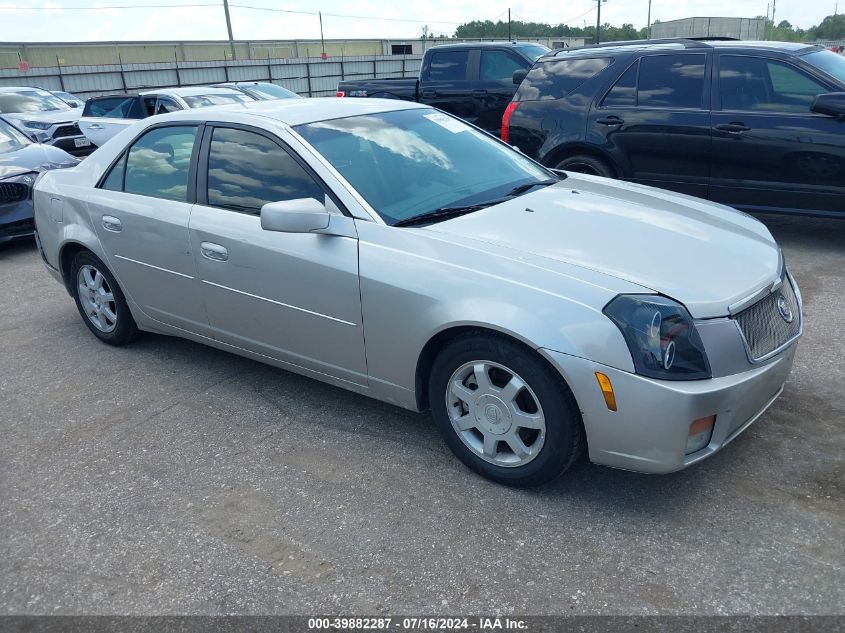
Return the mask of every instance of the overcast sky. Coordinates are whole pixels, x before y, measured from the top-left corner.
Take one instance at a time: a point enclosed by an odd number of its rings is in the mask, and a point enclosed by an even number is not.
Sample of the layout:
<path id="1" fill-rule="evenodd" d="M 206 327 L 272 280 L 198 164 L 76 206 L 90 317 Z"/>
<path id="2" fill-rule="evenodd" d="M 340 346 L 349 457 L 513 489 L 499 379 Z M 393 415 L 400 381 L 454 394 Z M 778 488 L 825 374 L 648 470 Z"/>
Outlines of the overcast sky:
<path id="1" fill-rule="evenodd" d="M 0 41 L 88 41 L 225 39 L 227 35 L 221 0 L 0 0 Z M 595 0 L 393 0 L 298 0 L 277 2 L 273 0 L 230 0 L 230 4 L 298 11 L 311 11 L 409 21 L 396 21 L 323 16 L 325 38 L 418 38 L 424 24 L 436 33 L 452 34 L 458 23 L 474 20 L 505 18 L 510 5 L 514 19 L 576 25 L 595 24 Z M 317 16 L 261 11 L 231 6 L 235 39 L 303 39 L 320 37 Z M 727 16 L 750 17 L 766 14 L 768 0 L 652 0 L 652 19 L 667 20 L 692 16 Z M 825 16 L 833 13 L 836 0 L 777 0 L 776 22 L 785 19 L 804 29 L 817 23 Z M 602 6 L 602 22 L 618 25 L 628 22 L 640 27 L 646 25 L 648 0 L 609 0 Z M 102 8 L 118 5 L 168 5 L 164 8 L 124 9 Z M 69 7 L 101 7 L 96 10 L 76 11 Z M 177 7 L 188 4 L 212 4 L 206 7 Z"/>

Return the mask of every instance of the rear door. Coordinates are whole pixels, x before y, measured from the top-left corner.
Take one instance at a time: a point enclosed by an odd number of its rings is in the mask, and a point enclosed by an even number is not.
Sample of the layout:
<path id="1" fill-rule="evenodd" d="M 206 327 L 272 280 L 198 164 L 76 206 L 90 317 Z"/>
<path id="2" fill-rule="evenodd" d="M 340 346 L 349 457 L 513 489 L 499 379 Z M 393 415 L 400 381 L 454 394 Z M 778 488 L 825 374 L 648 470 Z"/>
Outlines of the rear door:
<path id="1" fill-rule="evenodd" d="M 811 113 L 810 107 L 816 95 L 837 89 L 790 58 L 759 54 L 739 54 L 722 51 L 717 57 L 717 70 L 714 82 L 713 153 L 710 196 L 712 200 L 748 209 L 806 211 L 825 213 L 845 213 L 845 123 L 829 116 Z"/>
<path id="2" fill-rule="evenodd" d="M 517 70 L 528 70 L 533 64 L 512 50 L 487 48 L 482 48 L 480 52 L 478 80 L 471 93 L 476 109 L 475 117 L 472 122 L 484 129 L 499 136 L 502 117 L 517 88 L 513 81 L 513 73 Z"/>
<path id="3" fill-rule="evenodd" d="M 79 126 L 82 133 L 96 145 L 100 146 L 138 119 L 144 118 L 144 114 L 141 110 L 138 97 L 130 95 L 96 97 L 88 100 L 85 105 L 82 116 L 79 121 Z"/>
<path id="4" fill-rule="evenodd" d="M 706 198 L 708 190 L 710 147 L 709 76 L 712 57 L 710 53 L 697 50 L 645 55 L 629 65 L 608 90 L 599 96 L 590 113 L 587 128 L 587 142 L 604 150 L 612 159 L 624 179 Z"/>
<path id="5" fill-rule="evenodd" d="M 429 53 L 427 64 L 421 71 L 419 93 L 419 101 L 450 113 L 474 123 L 477 108 L 472 95 L 471 78 L 477 78 L 478 68 L 478 52 L 470 49 L 445 47 L 441 50 L 433 49 Z"/>

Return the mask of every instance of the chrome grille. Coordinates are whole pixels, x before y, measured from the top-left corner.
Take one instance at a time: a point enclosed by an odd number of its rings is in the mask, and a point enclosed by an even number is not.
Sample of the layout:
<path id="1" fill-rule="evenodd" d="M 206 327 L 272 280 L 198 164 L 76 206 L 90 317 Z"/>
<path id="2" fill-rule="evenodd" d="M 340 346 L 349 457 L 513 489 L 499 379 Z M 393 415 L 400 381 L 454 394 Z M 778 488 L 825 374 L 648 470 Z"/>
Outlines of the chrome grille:
<path id="1" fill-rule="evenodd" d="M 799 303 L 788 276 L 784 276 L 782 285 L 776 290 L 734 317 L 738 324 L 746 342 L 751 359 L 755 361 L 760 360 L 788 343 L 800 334 L 802 317 Z M 781 303 L 785 314 L 793 316 L 791 322 L 782 316 L 779 304 Z"/>
<path id="2" fill-rule="evenodd" d="M 23 184 L 17 183 L 0 183 L 0 204 L 7 204 L 21 201 L 27 199 L 29 192 L 29 187 Z"/>

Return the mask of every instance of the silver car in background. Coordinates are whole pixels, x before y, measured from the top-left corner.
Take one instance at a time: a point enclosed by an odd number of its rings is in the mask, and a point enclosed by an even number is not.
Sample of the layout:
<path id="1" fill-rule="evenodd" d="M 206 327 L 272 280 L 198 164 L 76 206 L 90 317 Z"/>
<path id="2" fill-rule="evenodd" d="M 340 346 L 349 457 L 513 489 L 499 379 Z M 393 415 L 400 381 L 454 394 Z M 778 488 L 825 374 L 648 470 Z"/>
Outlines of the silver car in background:
<path id="1" fill-rule="evenodd" d="M 551 172 L 483 132 L 432 108 L 397 101 L 293 99 L 170 114 L 136 123 L 72 171 L 47 173 L 36 184 L 35 205 L 39 245 L 49 272 L 70 292 L 88 329 L 106 344 L 125 344 L 140 330 L 188 338 L 416 411 L 429 408 L 447 444 L 464 463 L 488 478 L 511 485 L 537 485 L 560 475 L 586 447 L 592 462 L 643 472 L 663 473 L 681 469 L 712 455 L 754 422 L 782 392 L 802 328 L 801 295 L 771 234 L 759 221 L 729 208 L 656 189 L 582 175 Z"/>

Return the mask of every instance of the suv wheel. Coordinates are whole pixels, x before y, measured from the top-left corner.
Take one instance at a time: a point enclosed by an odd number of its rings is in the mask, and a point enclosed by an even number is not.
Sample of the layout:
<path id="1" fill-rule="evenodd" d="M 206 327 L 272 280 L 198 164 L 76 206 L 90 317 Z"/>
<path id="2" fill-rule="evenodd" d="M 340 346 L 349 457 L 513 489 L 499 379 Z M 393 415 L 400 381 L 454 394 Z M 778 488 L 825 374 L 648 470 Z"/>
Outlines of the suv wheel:
<path id="1" fill-rule="evenodd" d="M 557 169 L 609 178 L 615 178 L 614 172 L 607 163 L 600 159 L 589 155 L 577 155 L 566 158 L 555 167 Z"/>
<path id="2" fill-rule="evenodd" d="M 440 353 L 434 363 L 429 384 L 429 398 L 433 416 L 446 443 L 462 462 L 486 478 L 508 485 L 531 486 L 546 483 L 563 473 L 581 453 L 584 441 L 580 413 L 572 394 L 562 377 L 532 351 L 504 337 L 479 333 L 472 333 L 455 338 Z"/>

